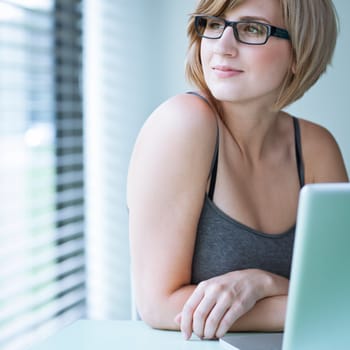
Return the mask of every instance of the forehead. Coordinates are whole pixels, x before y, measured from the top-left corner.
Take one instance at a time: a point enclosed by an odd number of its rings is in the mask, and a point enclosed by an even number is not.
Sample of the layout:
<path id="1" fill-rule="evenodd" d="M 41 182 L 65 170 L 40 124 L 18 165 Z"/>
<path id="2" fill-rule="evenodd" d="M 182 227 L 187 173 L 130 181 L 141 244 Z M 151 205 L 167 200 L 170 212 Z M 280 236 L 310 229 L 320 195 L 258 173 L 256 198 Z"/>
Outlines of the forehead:
<path id="1" fill-rule="evenodd" d="M 249 17 L 265 19 L 267 21 L 276 25 L 283 25 L 283 20 L 282 9 L 281 5 L 280 0 L 244 0 L 242 1 L 227 2 L 227 6 L 222 15 L 228 19 L 233 20 L 240 20 L 238 19 Z"/>

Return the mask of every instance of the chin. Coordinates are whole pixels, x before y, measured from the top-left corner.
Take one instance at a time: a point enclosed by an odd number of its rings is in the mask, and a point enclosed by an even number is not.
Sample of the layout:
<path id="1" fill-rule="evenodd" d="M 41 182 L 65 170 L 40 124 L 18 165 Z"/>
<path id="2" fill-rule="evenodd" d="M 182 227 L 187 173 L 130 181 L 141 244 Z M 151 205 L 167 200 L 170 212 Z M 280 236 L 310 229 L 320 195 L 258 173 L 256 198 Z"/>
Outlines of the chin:
<path id="1" fill-rule="evenodd" d="M 228 102 L 235 102 L 243 99 L 239 97 L 235 94 L 231 92 L 225 91 L 214 91 L 216 90 L 212 91 L 211 92 L 213 96 L 213 97 L 219 101 Z"/>
<path id="2" fill-rule="evenodd" d="M 214 84 L 211 86 L 209 86 L 209 89 L 214 98 L 220 101 L 237 101 L 245 98 L 246 97 L 242 96 L 243 89 L 240 87 L 234 86 L 236 87 L 232 87 L 232 84 Z"/>
<path id="3" fill-rule="evenodd" d="M 250 91 L 250 94 L 244 93 L 245 88 L 240 88 L 238 92 L 237 89 L 230 89 L 222 87 L 218 88 L 217 87 L 210 90 L 214 98 L 219 101 L 225 102 L 238 103 L 236 104 L 242 103 L 259 102 L 265 105 L 273 105 L 276 100 L 277 94 L 275 90 L 266 92 L 262 91 Z"/>

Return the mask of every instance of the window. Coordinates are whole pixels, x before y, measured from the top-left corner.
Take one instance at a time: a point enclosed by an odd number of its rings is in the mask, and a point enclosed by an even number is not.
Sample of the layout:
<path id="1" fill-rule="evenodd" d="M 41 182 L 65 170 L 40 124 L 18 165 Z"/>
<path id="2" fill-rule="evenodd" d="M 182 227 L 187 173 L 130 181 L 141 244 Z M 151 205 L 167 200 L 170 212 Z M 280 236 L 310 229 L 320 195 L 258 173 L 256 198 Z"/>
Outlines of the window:
<path id="1" fill-rule="evenodd" d="M 0 112 L 0 194 L 1 198 L 0 227 L 0 349 L 20 349 L 35 341 L 52 333 L 64 325 L 84 316 L 85 312 L 84 227 L 84 187 L 81 74 L 81 17 L 81 1 L 47 0 L 0 1 Z"/>

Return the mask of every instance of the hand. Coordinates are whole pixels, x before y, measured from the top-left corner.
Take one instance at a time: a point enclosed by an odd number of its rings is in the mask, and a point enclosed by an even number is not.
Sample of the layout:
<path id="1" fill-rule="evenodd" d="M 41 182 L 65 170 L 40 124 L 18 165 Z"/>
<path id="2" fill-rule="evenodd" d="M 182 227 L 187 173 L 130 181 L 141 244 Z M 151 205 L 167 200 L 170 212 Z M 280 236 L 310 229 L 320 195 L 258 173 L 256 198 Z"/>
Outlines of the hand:
<path id="1" fill-rule="evenodd" d="M 179 323 L 186 340 L 190 338 L 192 332 L 201 338 L 207 339 L 218 338 L 222 337 L 230 328 L 236 320 L 253 308 L 257 301 L 268 296 L 287 293 L 288 289 L 288 280 L 282 277 L 274 275 L 264 271 L 255 269 L 246 269 L 248 270 L 235 271 L 201 282 L 196 288 L 185 304 L 181 313 L 175 317 L 175 322 Z M 271 276 L 275 276 L 274 280 Z"/>

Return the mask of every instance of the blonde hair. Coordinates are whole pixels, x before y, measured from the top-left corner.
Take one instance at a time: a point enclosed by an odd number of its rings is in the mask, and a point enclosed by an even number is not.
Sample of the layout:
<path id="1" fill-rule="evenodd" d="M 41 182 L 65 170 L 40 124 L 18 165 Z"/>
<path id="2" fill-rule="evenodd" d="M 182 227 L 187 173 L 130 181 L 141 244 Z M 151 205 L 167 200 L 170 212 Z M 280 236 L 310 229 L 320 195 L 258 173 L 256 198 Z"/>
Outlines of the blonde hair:
<path id="1" fill-rule="evenodd" d="M 324 73 L 331 62 L 335 47 L 338 33 L 338 20 L 335 8 L 331 0 L 280 0 L 285 27 L 290 33 L 293 58 L 293 65 L 287 73 L 283 82 L 280 93 L 273 107 L 278 110 L 283 108 L 302 97 L 307 90 L 316 83 L 320 76 Z M 200 56 L 200 44 L 201 40 L 195 32 L 194 17 L 191 15 L 188 25 L 188 31 L 189 45 L 186 64 L 186 75 L 189 81 L 196 86 L 207 95 L 219 113 L 219 107 L 209 90 L 204 78 Z M 194 13 L 221 16 L 226 10 L 231 9 L 244 2 L 244 0 L 200 0 Z"/>

